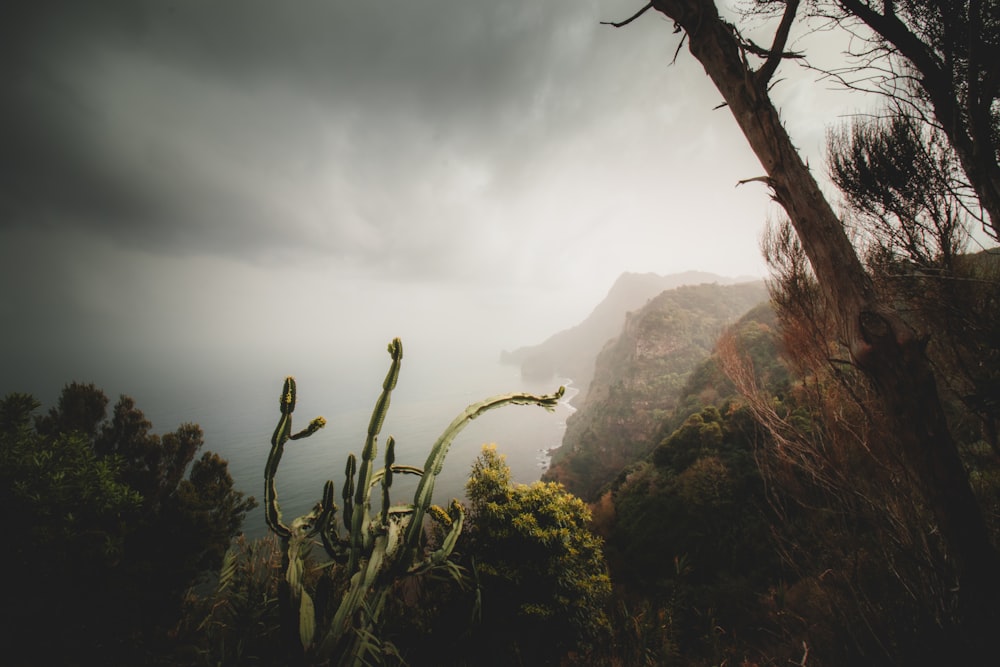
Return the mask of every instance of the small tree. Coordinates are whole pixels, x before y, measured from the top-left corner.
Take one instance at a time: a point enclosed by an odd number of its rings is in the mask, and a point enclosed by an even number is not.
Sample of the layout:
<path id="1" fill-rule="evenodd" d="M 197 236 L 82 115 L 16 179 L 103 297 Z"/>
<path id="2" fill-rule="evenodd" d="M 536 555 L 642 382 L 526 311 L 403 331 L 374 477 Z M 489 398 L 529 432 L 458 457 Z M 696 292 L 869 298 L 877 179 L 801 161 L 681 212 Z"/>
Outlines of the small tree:
<path id="1" fill-rule="evenodd" d="M 474 466 L 465 490 L 472 505 L 469 555 L 473 557 L 482 589 L 483 641 L 489 648 L 482 653 L 491 664 L 511 664 L 515 656 L 524 664 L 555 664 L 567 652 L 586 652 L 608 635 L 610 625 L 604 609 L 611 589 L 602 550 L 602 541 L 589 530 L 590 513 L 585 504 L 556 483 L 512 484 L 509 468 L 494 446 L 485 446 Z"/>

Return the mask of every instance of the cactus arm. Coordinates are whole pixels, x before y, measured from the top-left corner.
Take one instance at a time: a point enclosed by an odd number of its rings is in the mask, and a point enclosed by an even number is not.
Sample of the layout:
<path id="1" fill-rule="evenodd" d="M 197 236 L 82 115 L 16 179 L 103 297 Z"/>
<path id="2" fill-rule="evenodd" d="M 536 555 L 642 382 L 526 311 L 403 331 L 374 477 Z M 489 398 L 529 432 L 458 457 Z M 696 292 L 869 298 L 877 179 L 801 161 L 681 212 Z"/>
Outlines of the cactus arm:
<path id="1" fill-rule="evenodd" d="M 345 484 L 343 492 L 344 510 L 343 518 L 345 529 L 350 531 L 352 525 L 354 485 L 355 485 L 356 459 L 352 452 L 348 457 L 345 472 Z"/>
<path id="2" fill-rule="evenodd" d="M 464 522 L 465 514 L 463 506 L 459 503 L 457 499 L 453 499 L 450 508 L 450 517 L 452 521 L 451 529 L 449 533 L 443 541 L 441 551 L 446 551 L 446 556 L 452 552 L 456 543 Z"/>
<path id="3" fill-rule="evenodd" d="M 336 526 L 336 515 L 338 508 L 334 501 L 334 485 L 333 481 L 327 481 L 324 486 L 323 498 L 321 504 L 321 512 L 318 523 L 318 529 L 324 548 L 329 556 L 337 562 L 344 563 L 347 558 L 347 541 L 339 538 Z"/>
<path id="4" fill-rule="evenodd" d="M 377 401 L 370 420 L 368 431 L 369 437 L 380 432 L 383 423 L 388 410 L 391 394 L 397 384 L 403 352 L 402 344 L 399 338 L 395 338 L 388 344 L 388 349 L 392 362 L 383 383 L 383 390 Z"/>
<path id="5" fill-rule="evenodd" d="M 414 496 L 414 516 L 407 528 L 407 533 L 404 541 L 411 552 L 415 551 L 422 528 L 423 516 L 430 504 L 437 475 L 441 472 L 450 445 L 459 432 L 473 420 L 490 410 L 507 405 L 537 405 L 550 411 L 554 409 L 565 392 L 565 388 L 561 387 L 553 394 L 540 396 L 526 393 L 514 393 L 495 396 L 470 405 L 453 420 L 434 444 L 424 466 L 424 472 Z"/>
<path id="6" fill-rule="evenodd" d="M 397 384 L 403 352 L 402 343 L 398 337 L 387 345 L 392 362 L 382 385 L 382 390 L 373 410 L 359 468 L 350 533 L 351 551 L 348 563 L 348 572 L 353 572 L 357 566 L 362 551 L 366 550 L 366 542 L 370 540 L 369 529 L 370 484 L 373 471 L 373 465 L 377 452 L 377 438 L 385 419 L 390 404 L 391 394 Z"/>
<path id="7" fill-rule="evenodd" d="M 288 440 L 297 440 L 311 435 L 326 425 L 326 420 L 322 417 L 317 417 L 312 420 L 306 428 L 299 432 L 288 437 Z"/>
<path id="8" fill-rule="evenodd" d="M 275 477 L 283 452 L 284 446 L 288 440 L 308 437 L 326 425 L 325 418 L 319 417 L 312 420 L 307 428 L 293 435 L 291 434 L 292 418 L 296 402 L 296 384 L 293 377 L 287 376 L 284 381 L 279 401 L 280 416 L 271 440 L 271 448 L 265 468 L 265 516 L 267 524 L 281 539 L 288 540 L 291 534 L 290 528 L 283 523 L 277 497 Z"/>
<path id="9" fill-rule="evenodd" d="M 382 502 L 381 523 L 385 526 L 388 522 L 388 516 L 390 505 L 390 489 L 393 478 L 393 464 L 395 460 L 395 440 L 390 436 L 387 441 L 383 472 L 381 481 L 382 493 Z"/>
<path id="10" fill-rule="evenodd" d="M 357 486 L 353 506 L 349 536 L 350 550 L 348 564 L 348 573 L 354 572 L 358 566 L 370 523 L 369 510 L 370 483 L 367 478 L 371 473 L 371 462 L 363 459 L 358 474 Z"/>
<path id="11" fill-rule="evenodd" d="M 284 540 L 290 536 L 290 530 L 282 521 L 280 510 L 278 505 L 275 481 L 276 471 L 283 453 L 283 448 L 290 436 L 291 428 L 291 417 L 294 410 L 296 398 L 296 388 L 294 378 L 290 376 L 285 379 L 279 400 L 280 418 L 271 439 L 271 448 L 265 468 L 265 513 L 267 526 Z"/>
<path id="12" fill-rule="evenodd" d="M 392 475 L 400 475 L 398 474 L 421 476 L 423 475 L 423 470 L 417 467 L 407 465 L 396 464 L 392 465 Z M 384 469 L 374 470 L 370 483 L 372 487 L 381 483 L 385 473 Z"/>
<path id="13" fill-rule="evenodd" d="M 449 516 L 451 523 L 448 531 L 439 548 L 431 553 L 421 561 L 410 567 L 408 574 L 418 574 L 445 562 L 453 551 L 463 527 L 465 515 L 464 510 L 459 502 L 453 499 L 450 507 Z"/>

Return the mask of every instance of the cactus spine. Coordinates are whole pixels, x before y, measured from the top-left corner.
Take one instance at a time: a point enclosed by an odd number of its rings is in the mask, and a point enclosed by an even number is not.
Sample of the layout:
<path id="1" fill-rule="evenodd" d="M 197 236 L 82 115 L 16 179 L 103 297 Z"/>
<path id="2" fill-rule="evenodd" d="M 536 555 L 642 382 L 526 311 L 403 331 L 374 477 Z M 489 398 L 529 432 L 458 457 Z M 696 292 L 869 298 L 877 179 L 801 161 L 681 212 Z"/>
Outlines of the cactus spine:
<path id="1" fill-rule="evenodd" d="M 452 441 L 469 422 L 491 409 L 507 405 L 537 405 L 551 411 L 565 392 L 563 386 L 554 394 L 541 396 L 523 393 L 501 395 L 471 405 L 453 420 L 433 445 L 423 468 L 395 464 L 395 439 L 388 437 L 382 466 L 376 469 L 377 442 L 399 375 L 403 352 L 402 344 L 397 337 L 387 347 L 392 361 L 373 410 L 359 464 L 353 453 L 348 457 L 342 495 L 344 536 L 337 527 L 334 482 L 326 481 L 320 501 L 310 513 L 296 519 L 288 527 L 282 522 L 274 480 L 285 442 L 310 435 L 326 424 L 321 417 L 312 421 L 307 429 L 291 436 L 291 417 L 295 404 L 295 381 L 287 377 L 279 403 L 281 415 L 272 440 L 272 447 L 265 471 L 266 488 L 265 493 L 267 524 L 282 540 L 285 551 L 286 577 L 297 613 L 299 636 L 303 649 L 322 662 L 335 658 L 339 665 L 362 665 L 378 647 L 378 632 L 385 603 L 396 581 L 446 563 L 453 550 L 464 524 L 464 508 L 454 499 L 446 511 L 431 504 L 435 482 Z M 302 585 L 303 551 L 317 534 L 330 558 L 345 566 L 350 581 L 333 618 L 321 639 L 317 639 L 313 601 Z M 391 505 L 390 492 L 395 475 L 418 475 L 420 479 L 412 503 Z M 438 548 L 430 552 L 424 547 L 423 522 L 428 513 L 446 532 Z M 371 492 L 377 486 L 381 492 L 381 510 L 372 516 Z"/>

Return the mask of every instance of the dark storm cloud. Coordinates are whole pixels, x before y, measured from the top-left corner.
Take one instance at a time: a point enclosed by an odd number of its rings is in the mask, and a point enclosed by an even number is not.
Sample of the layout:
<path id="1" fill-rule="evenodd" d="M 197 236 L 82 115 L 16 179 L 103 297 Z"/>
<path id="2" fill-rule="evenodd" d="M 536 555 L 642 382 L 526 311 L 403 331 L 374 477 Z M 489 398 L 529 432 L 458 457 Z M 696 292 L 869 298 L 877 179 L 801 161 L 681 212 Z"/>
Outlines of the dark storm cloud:
<path id="1" fill-rule="evenodd" d="M 589 79 L 610 67 L 596 41 L 596 2 L 378 2 L 229 0 L 209 2 L 107 1 L 99 2 L 8 2 L 0 12 L 0 170 L 0 213 L 3 225 L 29 225 L 57 231 L 70 225 L 139 249 L 182 254 L 192 252 L 259 258 L 316 252 L 364 265 L 414 245 L 426 252 L 411 268 L 433 271 L 435 249 L 442 257 L 461 241 L 471 210 L 447 197 L 475 164 L 481 173 L 468 186 L 501 189 L 546 145 L 581 128 L 614 105 L 613 91 L 597 89 Z"/>
<path id="2" fill-rule="evenodd" d="M 0 390 L 51 391 L 71 378 L 133 388 L 226 362 L 232 367 L 288 364 L 287 354 L 332 356 L 398 335 L 442 346 L 514 347 L 535 342 L 584 318 L 622 271 L 672 272 L 698 268 L 728 275 L 760 272 L 757 239 L 769 203 L 766 189 L 732 185 L 762 172 L 726 110 L 710 111 L 720 100 L 698 63 L 684 52 L 670 65 L 680 38 L 669 23 L 653 11 L 621 31 L 598 23 L 634 14 L 642 0 L 0 0 L 0 331 Z M 796 84 L 791 66 L 775 90 L 783 110 L 801 146 L 819 145 L 830 109 L 813 83 Z"/>

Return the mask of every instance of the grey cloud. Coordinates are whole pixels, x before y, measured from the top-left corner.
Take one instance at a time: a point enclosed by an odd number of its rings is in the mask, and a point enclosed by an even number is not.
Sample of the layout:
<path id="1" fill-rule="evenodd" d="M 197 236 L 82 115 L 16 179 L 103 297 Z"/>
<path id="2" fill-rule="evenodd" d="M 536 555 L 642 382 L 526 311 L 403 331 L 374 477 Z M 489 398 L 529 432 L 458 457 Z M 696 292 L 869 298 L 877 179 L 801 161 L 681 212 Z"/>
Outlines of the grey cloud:
<path id="1" fill-rule="evenodd" d="M 465 160 L 479 161 L 496 187 L 548 144 L 593 122 L 583 111 L 598 115 L 614 104 L 614 91 L 598 91 L 587 78 L 611 66 L 596 46 L 594 3 L 330 2 L 132 2 L 12 3 L 2 10 L 5 59 L 0 74 L 7 83 L 0 92 L 0 213 L 3 223 L 83 227 L 129 246 L 162 252 L 219 254 L 259 259 L 299 252 L 330 254 L 347 262 L 376 265 L 397 247 L 422 249 L 410 268 L 425 270 L 441 264 L 433 255 L 454 249 L 456 228 L 470 213 L 435 201 L 443 192 L 422 193 L 428 181 L 447 183 Z M 442 217 L 417 232 L 411 216 Z"/>
<path id="2" fill-rule="evenodd" d="M 398 327 L 424 325 L 430 339 L 461 335 L 448 321 L 459 315 L 477 329 L 525 345 L 584 316 L 621 270 L 665 272 L 697 267 L 722 273 L 759 262 L 755 238 L 768 203 L 765 189 L 733 188 L 735 181 L 761 173 L 726 111 L 708 112 L 720 101 L 700 66 L 685 52 L 669 66 L 680 37 L 654 12 L 619 31 L 598 23 L 631 15 L 643 0 L 45 0 L 0 0 L 0 285 L 0 321 L 9 353 L 0 359 L 0 381 L 48 368 L 50 386 L 69 378 L 100 379 L 91 372 L 169 353 L 207 360 L 227 346 L 231 357 L 259 359 L 304 312 L 316 336 L 295 349 L 319 349 L 332 322 L 343 337 L 391 336 Z M 814 125 L 826 110 L 809 90 L 793 97 Z"/>

